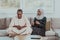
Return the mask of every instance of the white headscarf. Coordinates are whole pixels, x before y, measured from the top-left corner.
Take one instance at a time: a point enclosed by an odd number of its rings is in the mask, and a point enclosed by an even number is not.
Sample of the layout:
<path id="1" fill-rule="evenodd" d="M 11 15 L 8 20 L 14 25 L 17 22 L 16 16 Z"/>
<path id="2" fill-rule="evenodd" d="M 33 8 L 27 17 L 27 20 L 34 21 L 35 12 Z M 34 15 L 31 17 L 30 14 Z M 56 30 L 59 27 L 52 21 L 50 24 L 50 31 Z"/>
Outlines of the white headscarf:
<path id="1" fill-rule="evenodd" d="M 43 19 L 44 15 L 43 11 L 42 13 L 43 10 L 39 10 L 42 12 L 41 15 L 37 15 L 36 17 L 38 20 Z"/>

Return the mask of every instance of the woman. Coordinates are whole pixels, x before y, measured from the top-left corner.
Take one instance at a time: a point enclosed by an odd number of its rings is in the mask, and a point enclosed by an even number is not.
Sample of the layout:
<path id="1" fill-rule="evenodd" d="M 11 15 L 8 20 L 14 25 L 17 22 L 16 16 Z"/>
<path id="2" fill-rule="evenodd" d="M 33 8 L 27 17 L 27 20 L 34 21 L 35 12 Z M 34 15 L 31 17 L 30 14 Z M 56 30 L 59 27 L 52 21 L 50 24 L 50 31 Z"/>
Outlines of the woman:
<path id="1" fill-rule="evenodd" d="M 40 9 L 37 10 L 37 15 L 34 19 L 34 23 L 33 21 L 32 26 L 33 30 L 32 35 L 38 35 L 45 36 L 45 30 L 46 32 L 45 28 L 46 22 L 46 17 L 44 17 L 44 15 Z"/>

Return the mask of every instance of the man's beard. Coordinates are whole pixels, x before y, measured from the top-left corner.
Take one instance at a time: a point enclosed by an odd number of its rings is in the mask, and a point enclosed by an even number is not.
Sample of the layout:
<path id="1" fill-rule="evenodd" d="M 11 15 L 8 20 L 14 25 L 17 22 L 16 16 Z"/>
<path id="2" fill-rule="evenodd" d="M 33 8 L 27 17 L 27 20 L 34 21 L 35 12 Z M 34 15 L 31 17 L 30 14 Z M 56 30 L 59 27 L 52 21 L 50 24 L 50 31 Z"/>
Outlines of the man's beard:
<path id="1" fill-rule="evenodd" d="M 18 19 L 21 19 L 23 17 L 19 17 L 18 15 Z"/>

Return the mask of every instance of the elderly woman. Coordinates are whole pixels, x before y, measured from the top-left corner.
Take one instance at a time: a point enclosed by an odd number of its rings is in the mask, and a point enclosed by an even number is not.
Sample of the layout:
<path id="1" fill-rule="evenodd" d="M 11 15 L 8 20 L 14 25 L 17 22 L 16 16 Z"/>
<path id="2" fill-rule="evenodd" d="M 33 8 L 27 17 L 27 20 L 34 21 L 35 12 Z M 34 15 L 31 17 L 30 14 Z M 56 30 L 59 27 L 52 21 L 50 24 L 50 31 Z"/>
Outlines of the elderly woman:
<path id="1" fill-rule="evenodd" d="M 39 8 L 37 11 L 37 15 L 34 19 L 34 23 L 33 21 L 32 26 L 33 30 L 32 35 L 38 35 L 45 36 L 45 30 L 46 32 L 45 28 L 46 22 L 46 16 L 45 18 L 43 13 Z"/>

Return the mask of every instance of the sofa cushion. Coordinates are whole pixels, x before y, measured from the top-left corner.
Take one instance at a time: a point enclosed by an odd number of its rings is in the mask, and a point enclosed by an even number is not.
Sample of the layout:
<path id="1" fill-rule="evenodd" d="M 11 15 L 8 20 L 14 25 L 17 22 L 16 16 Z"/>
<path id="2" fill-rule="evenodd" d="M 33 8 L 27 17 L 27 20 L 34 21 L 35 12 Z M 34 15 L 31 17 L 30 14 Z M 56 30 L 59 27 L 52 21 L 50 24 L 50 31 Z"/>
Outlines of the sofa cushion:
<path id="1" fill-rule="evenodd" d="M 46 31 L 49 31 L 50 29 L 50 21 L 46 22 Z"/>
<path id="2" fill-rule="evenodd" d="M 7 28 L 6 23 L 6 18 L 0 18 L 0 29 L 6 29 Z"/>
<path id="3" fill-rule="evenodd" d="M 14 38 L 11 38 L 7 36 L 3 36 L 5 37 L 0 37 L 0 40 L 14 40 Z"/>
<path id="4" fill-rule="evenodd" d="M 12 18 L 6 18 L 6 25 L 8 28 L 11 21 Z"/>
<path id="5" fill-rule="evenodd" d="M 6 36 L 7 35 L 7 31 L 5 30 L 0 30 L 0 38 L 2 36 Z"/>
<path id="6" fill-rule="evenodd" d="M 55 33 L 56 32 L 58 37 L 60 37 L 60 29 L 54 29 Z"/>
<path id="7" fill-rule="evenodd" d="M 46 23 L 46 31 L 49 31 L 50 30 L 51 22 L 51 18 L 47 18 Z"/>
<path id="8" fill-rule="evenodd" d="M 53 31 L 46 31 L 45 35 L 48 36 L 55 36 L 55 32 Z"/>
<path id="9" fill-rule="evenodd" d="M 51 23 L 52 21 L 52 27 L 55 29 L 60 29 L 60 18 L 52 18 Z"/>

